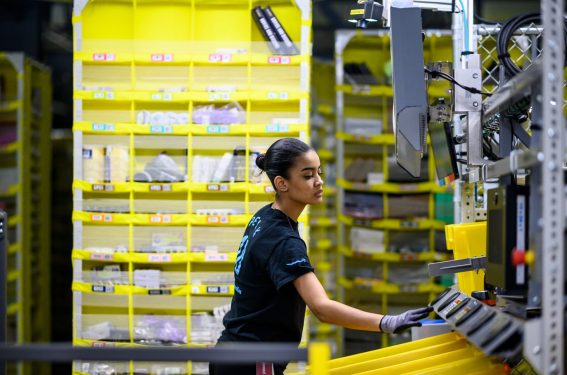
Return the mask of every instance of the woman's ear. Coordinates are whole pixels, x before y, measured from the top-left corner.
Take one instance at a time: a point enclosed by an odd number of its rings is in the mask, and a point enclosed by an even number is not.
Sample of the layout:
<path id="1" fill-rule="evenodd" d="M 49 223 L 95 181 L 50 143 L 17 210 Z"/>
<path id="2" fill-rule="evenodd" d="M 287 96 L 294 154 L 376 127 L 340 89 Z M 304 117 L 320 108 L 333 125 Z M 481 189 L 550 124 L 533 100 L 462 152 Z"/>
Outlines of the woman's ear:
<path id="1" fill-rule="evenodd" d="M 274 180 L 274 184 L 278 192 L 286 192 L 288 189 L 287 184 L 284 178 L 280 176 L 276 176 Z"/>

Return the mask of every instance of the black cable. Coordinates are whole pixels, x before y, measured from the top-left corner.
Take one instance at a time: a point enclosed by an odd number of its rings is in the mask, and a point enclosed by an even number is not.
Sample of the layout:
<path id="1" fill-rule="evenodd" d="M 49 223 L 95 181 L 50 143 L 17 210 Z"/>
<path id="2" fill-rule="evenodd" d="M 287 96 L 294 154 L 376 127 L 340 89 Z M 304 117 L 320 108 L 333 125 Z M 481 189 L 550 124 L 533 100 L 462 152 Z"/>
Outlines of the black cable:
<path id="1" fill-rule="evenodd" d="M 522 71 L 511 58 L 508 52 L 508 45 L 515 32 L 522 27 L 532 24 L 532 23 L 537 25 L 541 24 L 541 17 L 540 13 L 528 13 L 511 18 L 504 23 L 497 37 L 497 51 L 498 57 L 508 76 L 511 78 Z M 564 19 L 564 37 L 567 42 L 567 20 Z M 565 65 L 567 65 L 567 54 L 565 57 Z"/>
<path id="2" fill-rule="evenodd" d="M 501 22 L 496 21 L 488 20 L 479 16 L 475 14 L 474 17 L 475 20 L 479 22 L 484 24 L 495 25 L 499 24 Z"/>
<path id="3" fill-rule="evenodd" d="M 429 68 L 424 68 L 425 72 L 426 72 L 431 75 L 432 78 L 436 78 L 439 77 L 444 79 L 458 86 L 467 91 L 475 94 L 479 94 L 488 96 L 492 96 L 492 94 L 487 92 L 484 92 L 473 87 L 466 86 L 461 84 L 454 79 L 454 77 L 450 76 L 450 75 L 443 72 L 427 69 Z"/>

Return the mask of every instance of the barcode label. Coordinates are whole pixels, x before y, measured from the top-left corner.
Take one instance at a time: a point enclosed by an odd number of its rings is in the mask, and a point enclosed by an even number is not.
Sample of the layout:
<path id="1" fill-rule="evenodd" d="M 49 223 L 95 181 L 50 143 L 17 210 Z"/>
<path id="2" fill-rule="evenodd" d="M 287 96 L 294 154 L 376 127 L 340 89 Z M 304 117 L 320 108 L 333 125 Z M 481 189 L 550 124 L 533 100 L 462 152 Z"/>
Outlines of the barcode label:
<path id="1" fill-rule="evenodd" d="M 164 224 L 171 223 L 172 221 L 172 219 L 170 215 L 151 215 L 149 221 L 153 224 L 158 224 L 162 223 Z"/>
<path id="2" fill-rule="evenodd" d="M 92 292 L 99 293 L 114 293 L 114 287 L 112 286 L 94 285 L 92 285 L 92 289 L 91 287 Z"/>
<path id="3" fill-rule="evenodd" d="M 206 290 L 208 294 L 209 293 L 214 294 L 218 294 L 222 293 L 224 294 L 229 293 L 229 287 L 227 286 L 207 286 Z"/>
<path id="4" fill-rule="evenodd" d="M 91 128 L 92 131 L 113 131 L 115 130 L 115 126 L 114 124 L 104 123 L 92 123 Z"/>

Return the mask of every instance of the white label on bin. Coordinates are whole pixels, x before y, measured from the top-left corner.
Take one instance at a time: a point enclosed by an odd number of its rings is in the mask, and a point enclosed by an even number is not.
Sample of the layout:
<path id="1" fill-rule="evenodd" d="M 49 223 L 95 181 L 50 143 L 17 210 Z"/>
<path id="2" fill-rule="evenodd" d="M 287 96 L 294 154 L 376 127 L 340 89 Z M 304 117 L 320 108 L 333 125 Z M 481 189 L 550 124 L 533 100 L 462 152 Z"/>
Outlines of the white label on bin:
<path id="1" fill-rule="evenodd" d="M 163 99 L 163 95 L 160 93 L 155 93 L 151 95 L 151 99 L 154 100 L 161 100 Z"/>
<path id="2" fill-rule="evenodd" d="M 169 125 L 151 125 L 150 128 L 150 132 L 153 133 L 173 133 L 173 127 Z"/>
<path id="3" fill-rule="evenodd" d="M 220 186 L 217 184 L 211 184 L 207 185 L 207 190 L 210 191 L 218 191 L 220 190 Z"/>
<path id="4" fill-rule="evenodd" d="M 190 289 L 193 291 L 191 292 L 195 294 L 199 293 L 199 288 L 198 286 L 194 286 Z"/>
<path id="5" fill-rule="evenodd" d="M 113 254 L 97 253 L 91 253 L 90 255 L 90 259 L 93 260 L 107 261 L 111 261 L 114 259 L 114 255 Z"/>
<path id="6" fill-rule="evenodd" d="M 266 185 L 264 189 L 265 193 L 274 193 L 275 191 L 273 187 L 273 186 L 268 185 L 267 187 Z"/>
<path id="7" fill-rule="evenodd" d="M 219 217 L 217 216 L 208 216 L 207 219 L 207 223 L 211 223 L 216 224 L 214 223 L 219 223 Z"/>
<path id="8" fill-rule="evenodd" d="M 205 261 L 208 262 L 213 262 L 228 261 L 228 254 L 205 254 Z"/>
<path id="9" fill-rule="evenodd" d="M 148 257 L 148 261 L 151 262 L 171 262 L 172 259 L 170 254 L 149 254 Z"/>
<path id="10" fill-rule="evenodd" d="M 91 217 L 91 221 L 103 221 L 103 215 L 99 214 L 92 214 Z"/>
<path id="11" fill-rule="evenodd" d="M 106 123 L 92 123 L 91 126 L 91 130 L 96 131 L 113 131 L 115 130 L 115 126 L 114 124 Z"/>

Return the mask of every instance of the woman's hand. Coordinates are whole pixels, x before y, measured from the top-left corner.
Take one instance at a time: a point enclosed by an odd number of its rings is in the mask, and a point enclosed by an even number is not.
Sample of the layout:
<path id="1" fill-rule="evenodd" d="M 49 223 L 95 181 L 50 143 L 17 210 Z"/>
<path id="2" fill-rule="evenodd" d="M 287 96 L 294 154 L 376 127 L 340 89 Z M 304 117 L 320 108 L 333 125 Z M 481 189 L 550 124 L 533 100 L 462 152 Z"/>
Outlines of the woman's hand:
<path id="1" fill-rule="evenodd" d="M 409 310 L 399 315 L 385 315 L 382 319 L 380 323 L 380 331 L 387 333 L 399 333 L 404 330 L 416 326 L 421 326 L 420 320 L 426 318 L 433 308 L 431 307 L 418 308 L 420 309 Z"/>

